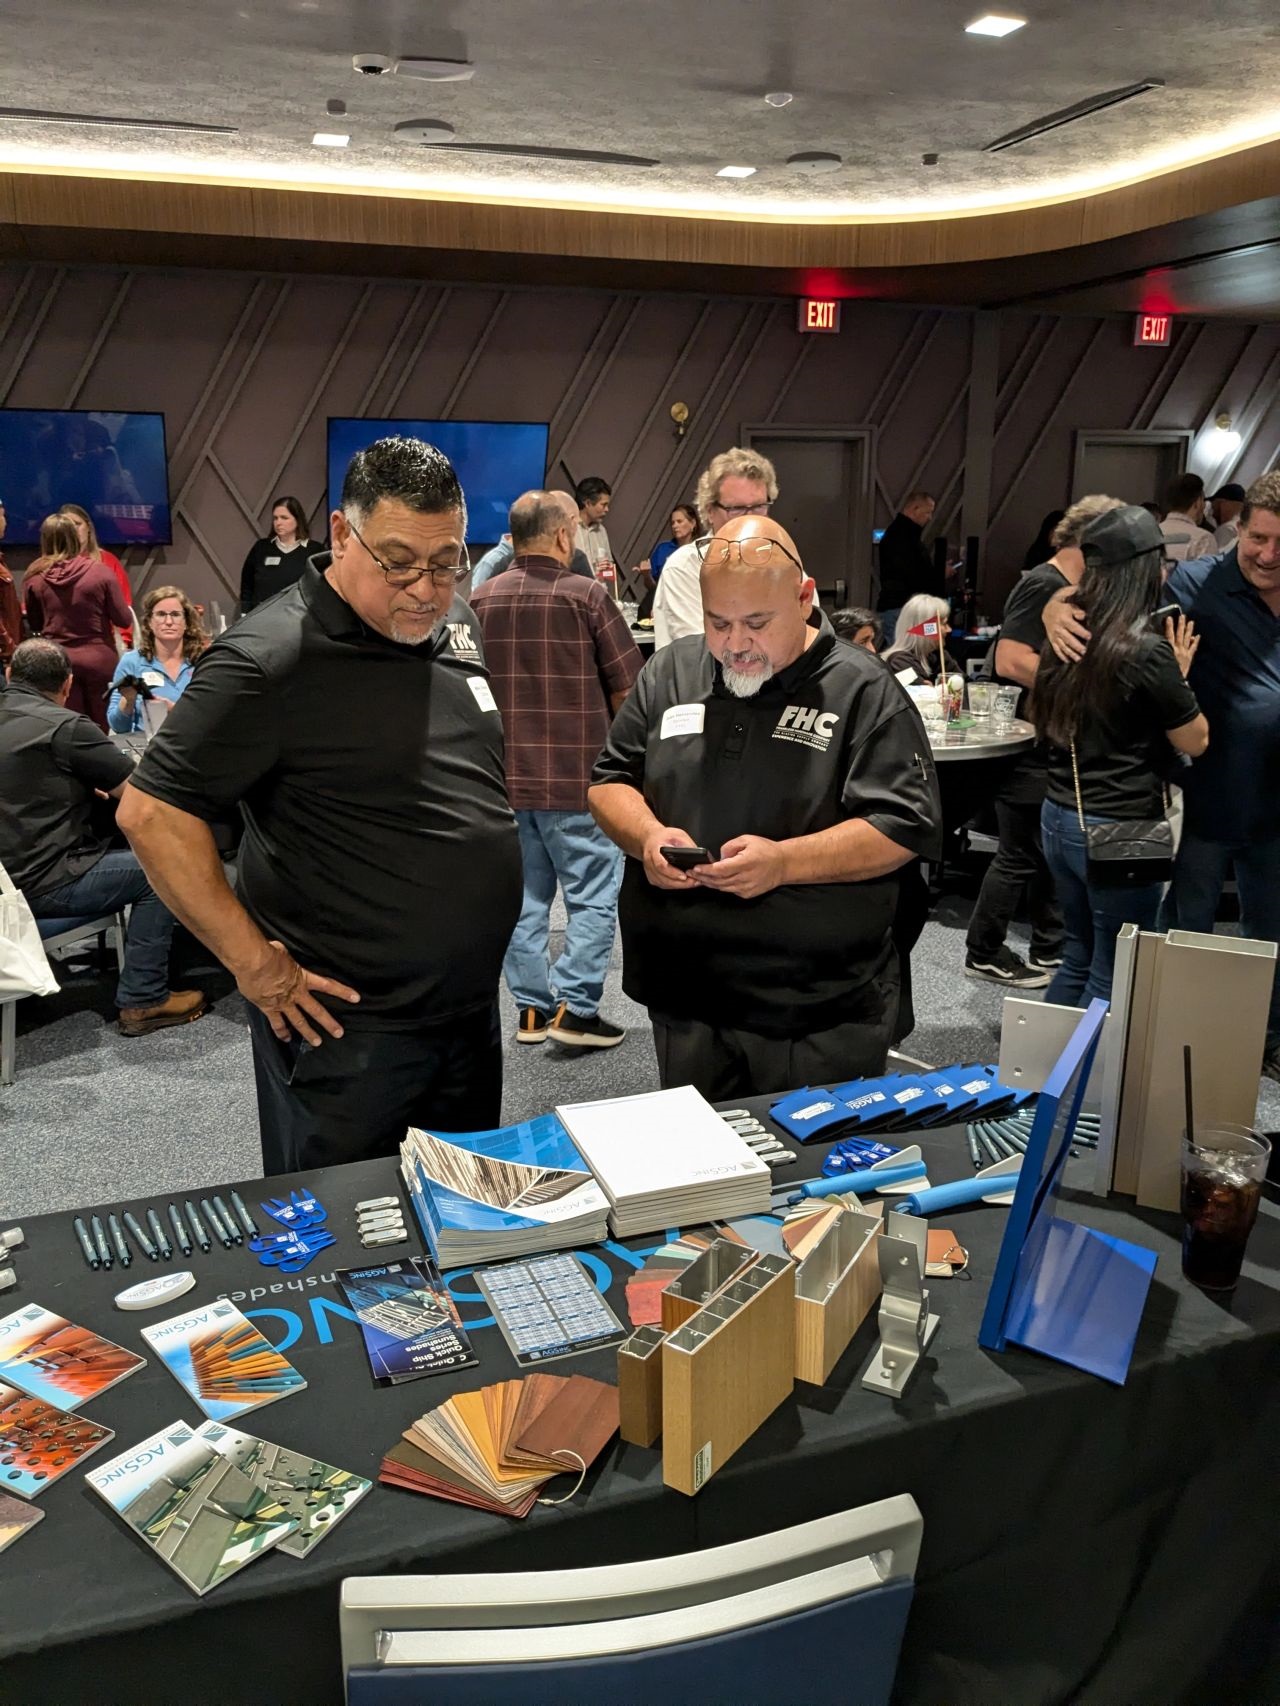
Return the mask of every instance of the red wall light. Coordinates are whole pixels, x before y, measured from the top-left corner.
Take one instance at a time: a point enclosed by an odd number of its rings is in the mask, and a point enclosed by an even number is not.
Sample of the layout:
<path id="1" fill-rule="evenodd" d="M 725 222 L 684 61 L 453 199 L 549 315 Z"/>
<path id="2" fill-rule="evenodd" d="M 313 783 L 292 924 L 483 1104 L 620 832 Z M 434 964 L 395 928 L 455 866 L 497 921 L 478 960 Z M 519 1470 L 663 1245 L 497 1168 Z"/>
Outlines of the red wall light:
<path id="1" fill-rule="evenodd" d="M 1171 344 L 1172 318 L 1169 314 L 1155 313 L 1140 313 L 1135 318 L 1133 342 L 1136 347 L 1163 347 Z"/>
<path id="2" fill-rule="evenodd" d="M 816 332 L 825 333 L 836 333 L 840 330 L 841 304 L 837 299 L 801 298 L 798 303 L 797 330 L 802 333 Z"/>

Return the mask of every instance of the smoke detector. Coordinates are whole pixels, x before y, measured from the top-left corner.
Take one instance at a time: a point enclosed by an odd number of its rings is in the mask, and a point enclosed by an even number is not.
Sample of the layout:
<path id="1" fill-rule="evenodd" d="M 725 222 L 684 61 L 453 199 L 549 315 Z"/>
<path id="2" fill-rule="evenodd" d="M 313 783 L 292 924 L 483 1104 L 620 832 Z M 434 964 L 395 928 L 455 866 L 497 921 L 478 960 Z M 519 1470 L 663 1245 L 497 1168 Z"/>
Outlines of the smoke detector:
<path id="1" fill-rule="evenodd" d="M 391 73 L 394 69 L 393 61 L 386 56 L 377 54 L 355 54 L 352 60 L 353 70 L 364 76 L 383 76 Z"/>
<path id="2" fill-rule="evenodd" d="M 839 170 L 843 163 L 842 157 L 835 153 L 820 151 L 804 151 L 791 155 L 786 161 L 786 166 L 792 172 L 803 175 L 819 175 L 828 174 Z"/>

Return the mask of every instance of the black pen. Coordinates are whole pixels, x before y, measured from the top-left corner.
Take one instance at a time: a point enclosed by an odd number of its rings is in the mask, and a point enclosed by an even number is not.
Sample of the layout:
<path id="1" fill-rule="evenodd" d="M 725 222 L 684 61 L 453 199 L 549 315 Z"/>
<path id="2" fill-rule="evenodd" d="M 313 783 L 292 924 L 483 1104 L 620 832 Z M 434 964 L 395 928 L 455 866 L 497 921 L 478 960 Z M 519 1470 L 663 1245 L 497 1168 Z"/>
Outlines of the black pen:
<path id="1" fill-rule="evenodd" d="M 224 1229 L 229 1234 L 236 1245 L 243 1245 L 243 1236 L 235 1221 L 227 1209 L 220 1195 L 214 1195 L 213 1202 L 222 1218 Z"/>
<path id="2" fill-rule="evenodd" d="M 118 1262 L 123 1269 L 131 1265 L 132 1257 L 130 1249 L 122 1231 L 119 1220 L 115 1214 L 111 1214 L 108 1218 L 108 1226 L 115 1249 Z"/>
<path id="3" fill-rule="evenodd" d="M 100 1266 L 100 1260 L 90 1239 L 82 1218 L 76 1217 L 73 1223 L 74 1229 L 86 1261 L 92 1270 L 98 1270 Z"/>
<path id="4" fill-rule="evenodd" d="M 187 1216 L 192 1232 L 198 1243 L 203 1253 L 208 1253 L 211 1248 L 210 1240 L 204 1224 L 199 1214 L 190 1199 L 186 1199 L 184 1204 Z"/>
<path id="5" fill-rule="evenodd" d="M 209 1199 L 200 1199 L 200 1208 L 213 1230 L 220 1240 L 224 1247 L 228 1249 L 232 1247 L 232 1240 L 215 1209 L 210 1204 Z"/>
<path id="6" fill-rule="evenodd" d="M 258 1237 L 258 1228 L 248 1212 L 243 1201 L 238 1193 L 233 1190 L 229 1195 L 239 1217 L 240 1223 L 247 1237 L 254 1238 Z"/>
<path id="7" fill-rule="evenodd" d="M 124 1211 L 123 1220 L 125 1225 L 134 1238 L 143 1254 L 150 1261 L 158 1261 L 158 1253 L 150 1238 L 131 1211 Z"/>
<path id="8" fill-rule="evenodd" d="M 176 1240 L 184 1259 L 192 1254 L 192 1243 L 181 1215 L 171 1202 L 167 1209 L 169 1220 L 175 1234 Z"/>
<path id="9" fill-rule="evenodd" d="M 168 1260 L 172 1258 L 173 1250 L 156 1210 L 150 1206 L 147 1211 L 147 1222 L 154 1241 L 158 1248 L 162 1258 Z"/>
<path id="10" fill-rule="evenodd" d="M 105 1270 L 109 1270 L 113 1265 L 111 1252 L 107 1243 L 106 1236 L 99 1216 L 93 1215 L 91 1219 L 91 1228 L 101 1267 Z"/>

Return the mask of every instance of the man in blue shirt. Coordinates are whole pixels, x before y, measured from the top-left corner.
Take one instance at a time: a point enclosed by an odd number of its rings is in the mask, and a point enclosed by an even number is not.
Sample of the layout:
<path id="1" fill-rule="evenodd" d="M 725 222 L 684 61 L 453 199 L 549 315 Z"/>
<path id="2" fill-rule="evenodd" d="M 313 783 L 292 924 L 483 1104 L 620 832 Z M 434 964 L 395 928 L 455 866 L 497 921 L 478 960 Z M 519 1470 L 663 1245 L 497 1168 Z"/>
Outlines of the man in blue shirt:
<path id="1" fill-rule="evenodd" d="M 1165 591 L 1194 622 L 1203 640 L 1188 680 L 1210 726 L 1210 748 L 1183 776 L 1185 824 L 1171 896 L 1178 926 L 1212 933 L 1223 885 L 1234 868 L 1244 937 L 1280 943 L 1280 469 L 1257 479 L 1245 495 L 1235 547 L 1219 554 L 1173 565 Z M 1080 614 L 1066 600 L 1070 594 L 1059 594 L 1045 609 L 1045 629 L 1055 650 L 1067 660 L 1082 656 L 1087 637 Z M 1267 1034 L 1265 1075 L 1280 1081 L 1280 978 L 1273 989 Z"/>

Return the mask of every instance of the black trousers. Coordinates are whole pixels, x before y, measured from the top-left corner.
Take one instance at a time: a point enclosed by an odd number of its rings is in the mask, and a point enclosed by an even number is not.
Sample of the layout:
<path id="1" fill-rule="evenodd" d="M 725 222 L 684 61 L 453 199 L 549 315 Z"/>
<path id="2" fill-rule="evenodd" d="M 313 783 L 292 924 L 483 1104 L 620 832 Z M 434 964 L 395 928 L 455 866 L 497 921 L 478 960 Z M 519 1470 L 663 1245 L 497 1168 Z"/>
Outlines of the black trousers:
<path id="1" fill-rule="evenodd" d="M 395 1155 L 410 1124 L 448 1131 L 494 1128 L 501 1121 L 502 1047 L 496 1000 L 488 1009 L 441 1025 L 400 1030 L 352 1029 L 313 1048 L 294 1036 L 285 1044 L 276 1039 L 265 1016 L 252 1005 L 249 1010 L 264 1170 L 264 1176 Z"/>
<path id="2" fill-rule="evenodd" d="M 794 1088 L 836 1083 L 857 1077 L 882 1075 L 898 1010 L 897 978 L 891 971 L 883 983 L 883 1010 L 880 1014 L 791 1038 L 767 1037 L 754 1032 L 650 1013 L 661 1088 L 692 1084 L 710 1101 L 783 1092 Z"/>
<path id="3" fill-rule="evenodd" d="M 998 849 L 986 873 L 972 913 L 965 943 L 971 955 L 993 956 L 1004 943 L 1008 928 L 1026 890 L 1030 920 L 1032 952 L 1059 950 L 1064 936 L 1064 922 L 1056 901 L 1054 885 L 1041 845 L 1040 815 L 1044 792 L 1042 771 L 1038 786 L 1018 769 L 993 800 L 998 829 Z"/>

